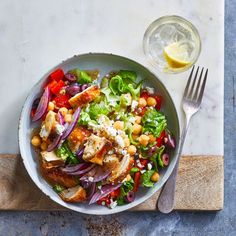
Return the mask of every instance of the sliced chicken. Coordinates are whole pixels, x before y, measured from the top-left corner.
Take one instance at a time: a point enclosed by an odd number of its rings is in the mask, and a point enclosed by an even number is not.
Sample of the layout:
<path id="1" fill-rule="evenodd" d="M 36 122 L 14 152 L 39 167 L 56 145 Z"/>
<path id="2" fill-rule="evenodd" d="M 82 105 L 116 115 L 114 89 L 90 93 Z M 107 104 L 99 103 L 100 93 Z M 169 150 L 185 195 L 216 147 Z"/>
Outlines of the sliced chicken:
<path id="1" fill-rule="evenodd" d="M 87 161 L 101 165 L 103 165 L 103 159 L 105 155 L 112 147 L 111 143 L 106 138 L 97 136 L 97 135 L 92 134 L 88 139 L 86 143 L 85 142 L 85 147 L 83 157 L 84 160 Z"/>
<path id="2" fill-rule="evenodd" d="M 125 177 L 129 174 L 130 170 L 132 167 L 134 163 L 134 158 L 128 155 L 124 155 L 118 166 L 114 169 L 113 169 L 111 174 L 109 178 L 108 177 L 108 182 L 115 183 L 122 182 Z"/>
<path id="3" fill-rule="evenodd" d="M 82 145 L 86 142 L 87 138 L 90 134 L 90 131 L 82 127 L 76 127 L 69 136 L 68 139 L 68 144 L 72 152 L 76 152 L 79 148 Z"/>
<path id="4" fill-rule="evenodd" d="M 52 130 L 56 123 L 56 113 L 52 111 L 49 111 L 46 116 L 45 121 L 44 121 L 40 131 L 40 135 L 43 140 L 47 140 L 47 139 L 49 136 Z"/>
<path id="5" fill-rule="evenodd" d="M 41 153 L 42 158 L 42 162 L 43 168 L 48 169 L 54 168 L 57 167 L 64 165 L 64 160 L 63 160 L 56 155 L 54 151 L 51 152 L 43 151 Z"/>
<path id="6" fill-rule="evenodd" d="M 59 194 L 62 199 L 63 200 L 67 202 L 81 202 L 86 200 L 86 191 L 80 186 L 79 185 L 75 186 L 76 187 L 66 189 L 59 193 Z"/>
<path id="7" fill-rule="evenodd" d="M 53 168 L 49 169 L 45 168 L 44 164 L 42 164 L 41 167 L 42 173 L 45 178 L 48 182 L 52 184 L 52 185 L 57 184 L 61 185 L 68 188 L 73 187 L 74 187 L 79 184 L 78 183 L 77 177 L 70 175 L 67 174 L 63 172 L 58 168 Z"/>
<path id="8" fill-rule="evenodd" d="M 119 166 L 119 163 L 120 161 L 116 154 L 108 154 L 106 155 L 105 156 L 103 162 L 105 168 L 112 170 Z"/>
<path id="9" fill-rule="evenodd" d="M 86 105 L 91 102 L 98 96 L 100 95 L 100 90 L 98 86 L 94 86 L 94 85 L 89 87 L 82 92 L 77 94 L 71 98 L 69 100 L 70 105 L 73 107 L 80 107 Z"/>

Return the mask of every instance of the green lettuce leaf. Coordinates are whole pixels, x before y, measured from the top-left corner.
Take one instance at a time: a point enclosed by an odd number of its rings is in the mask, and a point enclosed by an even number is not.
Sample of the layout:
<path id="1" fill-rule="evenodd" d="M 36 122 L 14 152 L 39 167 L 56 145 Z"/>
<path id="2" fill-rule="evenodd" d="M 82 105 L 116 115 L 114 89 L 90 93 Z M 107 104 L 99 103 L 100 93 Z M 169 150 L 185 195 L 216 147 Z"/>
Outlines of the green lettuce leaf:
<path id="1" fill-rule="evenodd" d="M 133 190 L 134 182 L 132 178 L 130 181 L 125 181 L 120 188 L 120 194 L 117 200 L 118 205 L 123 205 L 127 203 L 125 201 L 124 198 L 129 192 Z"/>
<path id="2" fill-rule="evenodd" d="M 92 78 L 90 77 L 86 71 L 82 70 L 81 70 L 78 68 L 74 69 L 69 71 L 69 72 L 75 75 L 77 79 L 77 82 L 80 84 L 87 84 L 92 82 Z"/>
<path id="3" fill-rule="evenodd" d="M 118 73 L 118 75 L 122 77 L 122 79 L 126 79 L 130 81 L 131 82 L 135 82 L 137 77 L 137 76 L 136 72 L 132 71 L 124 70 L 120 70 Z"/>
<path id="4" fill-rule="evenodd" d="M 152 170 L 149 170 L 147 171 L 141 175 L 141 177 L 142 185 L 146 187 L 153 187 L 154 183 L 151 181 L 151 177 L 154 173 L 156 171 Z"/>
<path id="5" fill-rule="evenodd" d="M 152 133 L 155 137 L 159 137 L 162 131 L 166 128 L 167 124 L 167 121 L 164 115 L 160 112 L 155 109 L 153 109 L 149 108 L 145 113 L 145 114 L 142 119 L 143 129 L 143 133 L 147 132 Z"/>
<path id="6" fill-rule="evenodd" d="M 73 153 L 72 152 L 69 147 L 66 141 L 57 149 L 56 150 L 56 155 L 61 158 L 67 162 L 71 164 L 75 164 L 79 163 L 79 162 L 75 154 Z"/>

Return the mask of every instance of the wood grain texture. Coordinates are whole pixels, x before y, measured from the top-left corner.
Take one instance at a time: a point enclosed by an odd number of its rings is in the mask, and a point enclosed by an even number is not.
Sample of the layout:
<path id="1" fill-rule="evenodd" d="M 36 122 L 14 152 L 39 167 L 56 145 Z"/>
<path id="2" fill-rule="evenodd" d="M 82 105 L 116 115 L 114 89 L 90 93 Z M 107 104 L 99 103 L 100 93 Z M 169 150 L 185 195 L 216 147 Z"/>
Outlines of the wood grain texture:
<path id="1" fill-rule="evenodd" d="M 224 183 L 224 173 L 223 156 L 183 156 L 180 161 L 180 162 L 177 180 L 175 210 L 184 210 L 189 211 L 193 210 L 214 211 L 223 209 Z M 37 188 L 29 176 L 24 167 L 22 160 L 19 155 L 0 154 L 0 210 L 67 210 L 51 200 Z M 151 211 L 156 210 L 156 202 L 159 192 L 152 196 L 149 200 L 130 210 L 133 211 Z"/>

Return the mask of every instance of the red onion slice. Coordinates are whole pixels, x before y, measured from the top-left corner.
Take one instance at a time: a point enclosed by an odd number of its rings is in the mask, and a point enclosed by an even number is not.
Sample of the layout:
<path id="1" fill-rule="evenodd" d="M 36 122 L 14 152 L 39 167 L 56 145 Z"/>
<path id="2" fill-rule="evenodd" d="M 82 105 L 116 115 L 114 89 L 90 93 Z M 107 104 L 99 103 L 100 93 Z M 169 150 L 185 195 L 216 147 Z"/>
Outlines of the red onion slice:
<path id="1" fill-rule="evenodd" d="M 60 111 L 59 111 L 57 115 L 58 116 L 58 120 L 60 125 L 64 125 L 65 123 L 64 117 L 63 116 Z"/>
<path id="2" fill-rule="evenodd" d="M 110 175 L 111 171 L 109 170 L 104 171 L 104 169 L 103 169 L 99 166 L 95 167 L 97 168 L 91 169 L 93 170 L 87 173 L 87 174 L 80 178 L 80 180 L 85 181 L 94 182 L 98 182 L 105 179 L 106 178 Z M 92 178 L 90 181 L 89 178 L 92 177 Z"/>
<path id="3" fill-rule="evenodd" d="M 64 133 L 63 132 L 62 138 L 63 140 L 67 138 L 73 130 L 76 125 L 78 121 L 80 116 L 81 109 L 79 106 L 75 112 L 73 116 L 72 121 L 68 126 Z"/>
<path id="4" fill-rule="evenodd" d="M 58 135 L 48 147 L 47 150 L 49 152 L 53 151 L 53 150 L 59 146 L 62 136 L 60 135 Z"/>
<path id="5" fill-rule="evenodd" d="M 95 167 L 95 164 L 92 164 L 92 165 L 82 170 L 74 171 L 76 172 L 68 173 L 68 174 L 77 176 L 82 175 L 88 172 Z"/>
<path id="6" fill-rule="evenodd" d="M 96 183 L 86 182 L 81 182 L 82 187 L 86 189 L 87 197 L 88 200 L 93 196 L 96 190 Z"/>
<path id="7" fill-rule="evenodd" d="M 117 189 L 122 185 L 122 183 L 118 183 L 120 184 L 114 185 L 110 184 L 102 186 L 101 190 L 99 190 L 94 194 L 90 200 L 89 205 L 90 205 L 96 202 L 102 198 L 106 196 Z"/>
<path id="8" fill-rule="evenodd" d="M 47 111 L 50 95 L 50 91 L 48 87 L 46 87 L 44 92 L 41 98 L 40 99 L 39 103 L 34 116 L 32 120 L 33 122 L 37 121 L 42 118 L 46 111 Z"/>
<path id="9" fill-rule="evenodd" d="M 80 170 L 88 168 L 90 165 L 90 163 L 81 163 L 83 164 L 79 164 L 67 166 L 63 168 L 61 168 L 62 171 L 68 173 L 68 174 L 71 173 L 76 172 Z"/>

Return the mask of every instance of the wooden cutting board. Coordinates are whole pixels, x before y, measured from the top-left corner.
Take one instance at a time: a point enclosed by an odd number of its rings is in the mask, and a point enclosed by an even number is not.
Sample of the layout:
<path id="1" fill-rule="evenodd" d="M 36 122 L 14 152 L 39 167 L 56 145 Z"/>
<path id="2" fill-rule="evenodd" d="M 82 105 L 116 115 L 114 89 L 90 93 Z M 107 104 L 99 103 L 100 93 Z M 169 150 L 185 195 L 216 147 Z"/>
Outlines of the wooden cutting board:
<path id="1" fill-rule="evenodd" d="M 224 188 L 224 173 L 223 156 L 183 156 L 180 161 L 178 176 L 177 181 L 176 195 L 175 210 L 185 210 L 190 211 L 194 210 L 209 211 L 214 211 L 223 209 Z M 41 192 L 32 181 L 25 169 L 21 157 L 18 155 L 0 154 L 0 210 L 67 210 L 63 207 L 54 202 Z M 149 200 L 132 209 L 132 211 L 156 211 L 156 202 L 159 192 L 152 196 Z"/>

